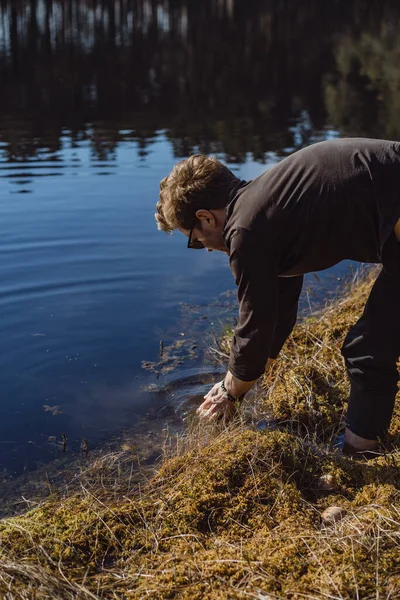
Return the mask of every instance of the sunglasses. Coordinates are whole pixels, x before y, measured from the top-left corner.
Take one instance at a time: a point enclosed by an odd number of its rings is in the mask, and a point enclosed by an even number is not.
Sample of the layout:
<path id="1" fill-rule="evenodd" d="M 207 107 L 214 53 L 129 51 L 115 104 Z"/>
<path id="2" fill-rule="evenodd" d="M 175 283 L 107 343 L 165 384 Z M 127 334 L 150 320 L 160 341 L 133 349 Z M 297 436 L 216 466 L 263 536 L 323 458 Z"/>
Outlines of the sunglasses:
<path id="1" fill-rule="evenodd" d="M 203 243 L 197 240 L 192 240 L 193 229 L 194 229 L 196 221 L 196 217 L 195 217 L 191 228 L 188 240 L 187 248 L 196 249 L 204 249 L 205 247 Z"/>

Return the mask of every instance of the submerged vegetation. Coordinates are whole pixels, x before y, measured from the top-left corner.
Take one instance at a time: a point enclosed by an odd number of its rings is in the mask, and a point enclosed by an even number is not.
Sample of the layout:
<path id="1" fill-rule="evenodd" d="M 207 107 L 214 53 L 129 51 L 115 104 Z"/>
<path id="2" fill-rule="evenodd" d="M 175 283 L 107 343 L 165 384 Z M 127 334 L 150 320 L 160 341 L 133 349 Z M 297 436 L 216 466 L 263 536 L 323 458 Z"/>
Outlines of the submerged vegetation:
<path id="1" fill-rule="evenodd" d="M 264 430 L 249 423 L 246 406 L 233 424 L 204 427 L 193 423 L 187 433 L 165 445 L 162 464 L 153 476 L 132 485 L 132 466 L 138 462 L 134 448 L 96 461 L 80 476 L 77 490 L 52 497 L 25 515 L 7 519 L 0 524 L 0 597 L 49 599 L 142 598 L 220 599 L 225 598 L 400 598 L 400 452 L 396 449 L 400 430 L 399 408 L 397 408 L 384 452 L 370 461 L 355 461 L 331 449 L 332 438 L 341 429 L 348 387 L 339 348 L 348 328 L 358 317 L 371 285 L 370 279 L 357 284 L 347 295 L 297 326 L 272 374 L 266 377 L 255 399 L 255 414 L 266 423 Z"/>

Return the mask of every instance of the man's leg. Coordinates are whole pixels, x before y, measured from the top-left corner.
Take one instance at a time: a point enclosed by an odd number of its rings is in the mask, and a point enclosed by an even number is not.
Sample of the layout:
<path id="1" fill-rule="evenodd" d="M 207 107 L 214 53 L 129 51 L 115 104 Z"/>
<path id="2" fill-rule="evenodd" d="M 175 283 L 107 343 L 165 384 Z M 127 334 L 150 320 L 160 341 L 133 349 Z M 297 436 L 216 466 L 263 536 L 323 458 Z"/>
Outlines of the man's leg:
<path id="1" fill-rule="evenodd" d="M 400 353 L 400 276 L 388 275 L 383 269 L 374 284 L 362 315 L 358 322 L 351 328 L 342 347 L 342 351 L 350 379 L 351 387 L 346 423 L 346 441 L 358 450 L 370 450 L 377 446 L 377 438 L 382 438 L 388 430 L 393 410 L 399 376 L 396 363 Z"/>

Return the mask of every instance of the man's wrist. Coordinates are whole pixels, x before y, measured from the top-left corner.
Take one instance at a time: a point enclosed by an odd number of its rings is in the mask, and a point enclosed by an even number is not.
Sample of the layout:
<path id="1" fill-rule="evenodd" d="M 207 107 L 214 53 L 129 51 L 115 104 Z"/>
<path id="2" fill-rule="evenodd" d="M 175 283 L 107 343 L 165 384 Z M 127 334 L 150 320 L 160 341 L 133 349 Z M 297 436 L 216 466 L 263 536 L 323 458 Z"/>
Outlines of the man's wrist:
<path id="1" fill-rule="evenodd" d="M 239 396 L 235 396 L 229 393 L 227 389 L 225 384 L 225 380 L 222 380 L 221 383 L 221 388 L 229 400 L 233 402 L 239 402 L 244 398 L 245 394 L 243 392 L 243 394 Z"/>
<path id="2" fill-rule="evenodd" d="M 241 380 L 236 377 L 228 370 L 227 374 L 224 378 L 224 384 L 229 393 L 233 396 L 242 397 L 253 387 L 255 381 L 251 382 L 246 382 Z"/>

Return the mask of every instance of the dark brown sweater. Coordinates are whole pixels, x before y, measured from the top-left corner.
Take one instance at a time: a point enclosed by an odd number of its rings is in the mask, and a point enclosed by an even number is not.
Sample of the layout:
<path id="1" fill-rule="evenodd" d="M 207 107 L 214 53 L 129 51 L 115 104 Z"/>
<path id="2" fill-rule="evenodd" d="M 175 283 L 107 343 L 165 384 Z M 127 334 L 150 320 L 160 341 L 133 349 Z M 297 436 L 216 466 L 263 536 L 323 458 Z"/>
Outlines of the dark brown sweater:
<path id="1" fill-rule="evenodd" d="M 224 236 L 230 255 L 230 266 L 238 287 L 239 311 L 239 323 L 232 342 L 229 369 L 235 376 L 244 381 L 256 380 L 263 372 L 268 357 L 275 358 L 279 353 L 296 320 L 297 306 L 304 273 L 326 269 L 344 259 L 373 263 L 382 263 L 388 271 L 400 276 L 400 247 L 393 233 L 394 226 L 400 217 L 400 142 L 353 138 L 327 141 L 315 144 L 296 152 L 265 172 L 255 180 L 238 184 L 230 195 L 224 231 Z"/>

